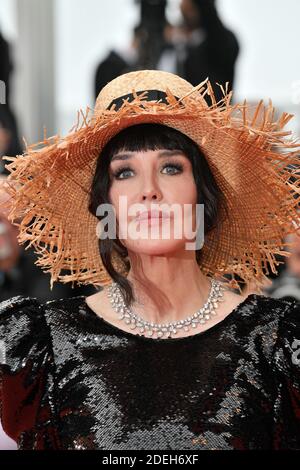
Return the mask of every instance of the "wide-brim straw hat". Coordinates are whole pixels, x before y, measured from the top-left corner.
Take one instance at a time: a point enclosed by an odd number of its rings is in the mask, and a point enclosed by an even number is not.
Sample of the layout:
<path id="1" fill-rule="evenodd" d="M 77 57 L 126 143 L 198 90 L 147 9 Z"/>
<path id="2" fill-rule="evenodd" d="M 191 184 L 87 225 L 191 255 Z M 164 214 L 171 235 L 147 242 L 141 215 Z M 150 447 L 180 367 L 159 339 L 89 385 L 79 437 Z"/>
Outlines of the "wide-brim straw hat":
<path id="1" fill-rule="evenodd" d="M 214 228 L 206 235 L 201 256 L 201 269 L 204 274 L 227 281 L 232 277 L 232 287 L 238 287 L 235 281 L 237 275 L 247 284 L 255 285 L 259 292 L 266 279 L 268 265 L 275 274 L 278 263 L 275 255 L 289 256 L 285 236 L 298 230 L 299 224 L 298 200 L 299 190 L 299 142 L 284 127 L 293 115 L 284 113 L 276 119 L 271 100 L 266 106 L 262 100 L 253 107 L 247 102 L 231 104 L 232 92 L 221 86 L 223 98 L 217 103 L 209 79 L 194 87 L 185 80 L 171 73 L 154 70 L 141 70 L 123 74 L 110 82 L 99 92 L 92 115 L 90 107 L 78 111 L 77 122 L 65 137 L 54 136 L 32 145 L 27 145 L 23 155 L 3 158 L 12 162 L 5 166 L 10 172 L 5 190 L 12 196 L 9 219 L 19 227 L 18 241 L 32 247 L 38 255 L 36 264 L 50 274 L 51 289 L 55 281 L 102 286 L 112 282 L 99 256 L 99 241 L 96 230 L 98 219 L 88 211 L 90 189 L 98 156 L 105 145 L 113 136 L 126 127 L 143 123 L 159 123 L 178 130 L 192 139 L 202 149 L 213 174 L 226 199 L 228 215 L 220 213 L 220 225 L 217 232 Z M 113 254 L 113 263 L 119 269 L 118 254 Z"/>

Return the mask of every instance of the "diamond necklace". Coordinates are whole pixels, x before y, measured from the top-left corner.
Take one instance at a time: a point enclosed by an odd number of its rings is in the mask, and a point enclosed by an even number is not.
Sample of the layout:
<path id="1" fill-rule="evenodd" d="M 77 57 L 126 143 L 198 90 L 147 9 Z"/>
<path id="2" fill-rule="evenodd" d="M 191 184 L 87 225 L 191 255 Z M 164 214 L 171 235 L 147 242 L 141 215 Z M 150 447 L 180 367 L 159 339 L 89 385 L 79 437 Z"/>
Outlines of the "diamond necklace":
<path id="1" fill-rule="evenodd" d="M 211 315 L 216 315 L 216 309 L 220 301 L 223 301 L 223 293 L 225 289 L 221 282 L 211 278 L 211 289 L 207 300 L 203 307 L 193 314 L 185 319 L 169 323 L 164 324 L 149 322 L 140 317 L 126 306 L 122 293 L 117 283 L 113 282 L 108 288 L 108 296 L 115 312 L 119 314 L 118 318 L 125 321 L 126 324 L 131 325 L 130 328 L 133 329 L 138 328 L 141 333 L 145 333 L 151 337 L 155 331 L 159 337 L 165 336 L 169 337 L 171 333 L 176 334 L 179 330 L 189 331 L 191 327 L 196 328 L 198 324 L 205 324 L 211 317 Z"/>

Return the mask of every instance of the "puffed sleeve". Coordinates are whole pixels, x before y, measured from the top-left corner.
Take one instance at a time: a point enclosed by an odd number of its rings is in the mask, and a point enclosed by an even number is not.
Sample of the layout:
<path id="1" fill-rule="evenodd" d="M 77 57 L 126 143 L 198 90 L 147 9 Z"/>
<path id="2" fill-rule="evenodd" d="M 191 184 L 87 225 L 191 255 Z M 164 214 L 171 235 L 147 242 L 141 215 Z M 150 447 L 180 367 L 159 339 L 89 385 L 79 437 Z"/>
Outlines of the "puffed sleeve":
<path id="1" fill-rule="evenodd" d="M 56 448 L 57 444 L 55 403 L 54 398 L 55 370 L 50 330 L 44 314 L 44 307 L 36 298 L 30 297 L 16 296 L 0 303 L 0 401 L 1 423 L 6 434 L 16 441 L 19 449 L 33 449 Z"/>
<path id="2" fill-rule="evenodd" d="M 300 303 L 296 301 L 286 301 L 287 306 L 283 315 L 279 323 L 278 332 L 272 363 L 273 371 L 273 376 L 275 380 L 274 407 L 274 413 L 273 446 L 274 450 L 285 449 L 300 450 Z"/>

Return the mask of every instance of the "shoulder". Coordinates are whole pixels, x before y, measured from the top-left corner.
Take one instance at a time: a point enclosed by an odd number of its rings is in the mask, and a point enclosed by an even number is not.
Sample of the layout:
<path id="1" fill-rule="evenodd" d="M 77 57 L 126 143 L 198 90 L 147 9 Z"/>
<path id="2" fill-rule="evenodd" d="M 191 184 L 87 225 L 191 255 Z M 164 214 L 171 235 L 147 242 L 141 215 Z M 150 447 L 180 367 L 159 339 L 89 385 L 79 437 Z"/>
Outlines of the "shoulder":
<path id="1" fill-rule="evenodd" d="M 49 343 L 49 330 L 45 320 L 43 306 L 35 297 L 15 296 L 0 303 L 0 334 L 1 356 L 0 362 L 15 371 L 22 367 L 23 360 L 31 355 L 37 358 Z"/>
<path id="2" fill-rule="evenodd" d="M 55 334 L 55 328 L 68 317 L 71 313 L 76 312 L 76 308 L 82 301 L 80 296 L 72 298 L 42 301 L 34 297 L 18 295 L 0 302 L 0 340 L 2 345 L 5 341 L 6 347 L 10 349 L 16 347 L 19 343 L 23 343 L 27 342 L 28 347 L 35 342 L 40 344 L 43 342 L 51 342 L 51 335 Z"/>
<path id="3" fill-rule="evenodd" d="M 288 318 L 295 317 L 299 309 L 300 304 L 296 301 L 280 299 L 276 299 L 262 294 L 250 294 L 238 305 L 239 315 L 244 326 L 249 325 L 250 328 L 255 328 L 259 331 L 269 331 L 270 334 L 277 335 L 279 330 Z"/>
<path id="4" fill-rule="evenodd" d="M 44 304 L 47 321 L 52 333 L 54 350 L 64 351 L 64 360 L 75 357 L 78 352 L 78 346 L 87 345 L 95 340 L 97 345 L 101 338 L 97 335 L 102 335 L 103 331 L 103 324 L 98 321 L 98 316 L 89 307 L 86 301 L 87 297 L 80 295 L 67 298 L 48 301 Z"/>
<path id="5" fill-rule="evenodd" d="M 292 303 L 291 301 L 272 298 L 263 294 L 251 293 L 247 295 L 241 295 L 230 291 L 226 291 L 226 311 L 228 315 L 234 317 L 236 325 L 241 325 L 245 330 L 247 327 L 252 328 L 259 326 L 267 325 L 273 322 L 278 323 L 280 319 L 284 316 L 285 311 L 291 307 Z"/>
<path id="6" fill-rule="evenodd" d="M 43 304 L 46 316 L 49 320 L 52 319 L 70 320 L 71 321 L 74 316 L 78 317 L 78 315 L 83 309 L 85 302 L 85 296 L 81 295 L 76 296 L 63 298 L 45 301 Z"/>
<path id="7" fill-rule="evenodd" d="M 249 300 L 250 309 L 247 314 L 251 314 L 251 307 L 256 310 L 258 317 L 258 324 L 268 326 L 274 325 L 276 328 L 276 337 L 283 334 L 286 334 L 288 329 L 295 331 L 300 328 L 300 303 L 295 300 L 278 299 L 262 295 L 254 294 Z"/>
<path id="8" fill-rule="evenodd" d="M 84 301 L 84 296 L 76 296 L 68 298 L 64 298 L 45 301 L 41 301 L 35 297 L 29 297 L 18 295 L 0 302 L 0 324 L 16 321 L 17 318 L 21 321 L 27 318 L 35 322 L 42 321 L 46 323 L 49 318 L 56 313 L 62 316 L 63 312 L 65 317 L 69 314 L 75 313 Z"/>
<path id="9" fill-rule="evenodd" d="M 11 336 L 15 338 L 19 335 L 24 337 L 31 332 L 33 328 L 40 327 L 45 320 L 44 317 L 44 310 L 42 305 L 37 298 L 18 295 L 10 298 L 1 302 L 0 303 L 0 341 L 6 339 L 11 332 Z"/>
<path id="10" fill-rule="evenodd" d="M 46 323 L 49 317 L 56 312 L 70 313 L 74 311 L 74 307 L 78 305 L 82 302 L 82 296 L 78 296 L 70 298 L 64 298 L 45 301 L 42 301 L 35 297 L 30 297 L 18 295 L 0 302 L 0 324 L 11 323 L 17 320 L 21 322 L 30 319 L 36 323 L 42 321 Z"/>
<path id="11" fill-rule="evenodd" d="M 15 312 L 20 312 L 25 309 L 40 311 L 41 309 L 41 304 L 36 297 L 26 297 L 21 295 L 17 295 L 10 298 L 6 300 L 0 302 L 0 318 L 6 315 L 11 314 Z"/>
<path id="12" fill-rule="evenodd" d="M 272 321 L 278 322 L 284 317 L 286 312 L 293 308 L 295 304 L 297 305 L 296 301 L 285 300 L 281 299 L 275 299 L 266 295 L 253 293 L 244 298 L 243 296 L 237 308 L 240 310 L 240 314 L 245 320 L 247 319 L 256 321 L 262 324 L 266 324 Z"/>
<path id="13" fill-rule="evenodd" d="M 89 313 L 85 301 L 86 297 L 83 295 L 76 296 L 52 300 L 46 301 L 43 305 L 45 317 L 53 338 L 53 343 L 56 344 L 63 338 L 64 345 L 67 345 L 89 328 L 93 328 L 92 324 L 94 319 Z"/>
<path id="14" fill-rule="evenodd" d="M 41 364 L 46 356 L 50 356 L 53 361 L 53 349 L 56 344 L 65 340 L 68 335 L 74 333 L 72 326 L 79 328 L 84 322 L 76 322 L 78 310 L 83 301 L 84 297 L 80 296 L 70 298 L 44 301 L 44 302 L 34 297 L 27 297 L 19 295 L 4 301 L 0 302 L 0 364 L 10 372 L 21 371 L 30 360 L 32 363 Z"/>
<path id="15" fill-rule="evenodd" d="M 279 336 L 286 335 L 288 326 L 292 317 L 294 322 L 300 322 L 300 315 L 296 316 L 299 311 L 299 304 L 295 301 L 275 299 L 265 295 L 252 293 L 239 302 L 232 312 L 232 326 L 226 334 L 230 335 L 234 333 L 240 344 L 257 354 L 261 354 L 270 362 L 277 346 Z"/>

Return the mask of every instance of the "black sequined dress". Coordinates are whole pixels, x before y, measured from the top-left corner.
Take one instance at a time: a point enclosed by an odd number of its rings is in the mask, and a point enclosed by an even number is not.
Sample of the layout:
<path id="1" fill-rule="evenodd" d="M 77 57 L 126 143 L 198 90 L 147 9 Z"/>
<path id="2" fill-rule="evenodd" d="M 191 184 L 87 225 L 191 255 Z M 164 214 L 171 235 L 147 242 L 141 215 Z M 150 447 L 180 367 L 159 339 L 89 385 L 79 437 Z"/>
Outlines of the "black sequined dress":
<path id="1" fill-rule="evenodd" d="M 130 450 L 271 449 L 300 449 L 300 304 L 295 301 L 276 300 L 262 295 L 251 294 L 222 321 L 202 332 L 179 338 L 151 338 L 126 332 L 102 319 L 88 307 L 83 296 L 41 303 L 35 298 L 18 296 L 0 304 L 1 387 L 1 419 L 4 430 L 17 442 L 19 449 L 79 449 Z"/>

